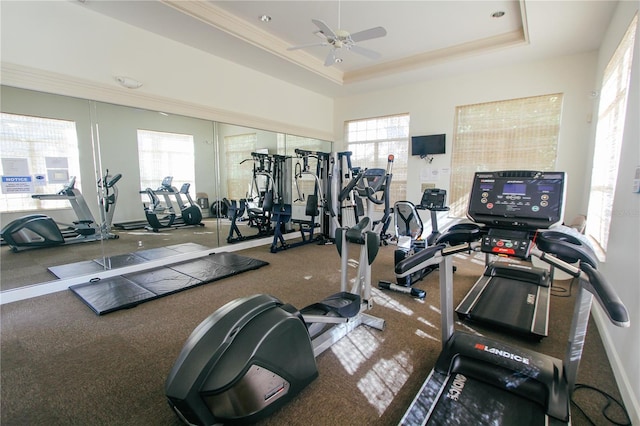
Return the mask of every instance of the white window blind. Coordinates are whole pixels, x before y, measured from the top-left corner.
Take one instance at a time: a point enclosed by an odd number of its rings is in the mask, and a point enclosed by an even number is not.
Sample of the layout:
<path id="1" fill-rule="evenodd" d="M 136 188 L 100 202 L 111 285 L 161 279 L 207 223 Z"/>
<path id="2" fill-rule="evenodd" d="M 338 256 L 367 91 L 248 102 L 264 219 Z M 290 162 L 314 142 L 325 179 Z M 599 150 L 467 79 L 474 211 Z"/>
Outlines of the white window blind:
<path id="1" fill-rule="evenodd" d="M 603 250 L 607 248 L 611 218 L 619 164 L 622 139 L 625 121 L 628 92 L 636 31 L 638 18 L 637 13 L 604 71 L 598 110 L 598 119 L 596 127 L 594 158 L 592 169 L 590 195 L 588 207 L 586 232 L 598 243 Z"/>
<path id="2" fill-rule="evenodd" d="M 450 215 L 456 217 L 465 217 L 468 206 L 468 200 L 474 173 L 478 171 L 518 170 L 532 170 L 549 171 L 555 168 L 563 95 L 558 93 L 540 96 L 462 106 L 456 107 L 449 201 L 451 210 Z"/>
<path id="3" fill-rule="evenodd" d="M 390 190 L 390 205 L 397 201 L 406 199 L 406 190 L 408 163 L 409 125 L 410 119 L 409 114 L 397 115 L 359 120 L 345 122 L 345 140 L 347 144 L 347 150 L 352 152 L 351 160 L 354 167 L 369 168 L 381 168 L 386 169 L 389 154 L 393 154 L 395 158 L 392 171 L 393 175 Z"/>
<path id="4" fill-rule="evenodd" d="M 241 165 L 242 160 L 251 159 L 251 153 L 256 150 L 257 137 L 255 133 L 244 134 L 228 136 L 224 137 L 226 163 L 227 183 L 227 198 L 234 200 L 238 200 L 246 197 L 251 185 L 253 163 L 249 161 Z"/>
<path id="5" fill-rule="evenodd" d="M 184 183 L 190 183 L 189 191 L 192 195 L 196 193 L 195 182 L 195 172 L 194 139 L 192 135 L 144 130 L 137 130 L 141 190 L 148 188 L 157 189 L 166 176 L 173 176 L 172 186 L 179 190 Z M 143 201 L 148 202 L 147 198 L 143 195 Z"/>
<path id="6" fill-rule="evenodd" d="M 27 159 L 29 175 L 40 174 L 47 176 L 47 184 L 43 186 L 35 186 L 34 192 L 40 194 L 54 194 L 60 191 L 66 182 L 58 181 L 50 182 L 50 178 L 54 176 L 64 176 L 64 181 L 76 176 L 75 188 L 82 190 L 79 163 L 78 140 L 75 122 L 63 120 L 2 113 L 0 117 L 0 138 L 1 156 L 4 161 L 10 161 L 14 159 Z M 37 200 L 32 198 L 30 194 L 0 194 L 0 211 L 4 212 L 27 211 L 67 208 L 71 207 L 68 201 L 62 200 Z M 0 162 L 0 174 L 5 175 L 7 171 L 3 170 Z"/>

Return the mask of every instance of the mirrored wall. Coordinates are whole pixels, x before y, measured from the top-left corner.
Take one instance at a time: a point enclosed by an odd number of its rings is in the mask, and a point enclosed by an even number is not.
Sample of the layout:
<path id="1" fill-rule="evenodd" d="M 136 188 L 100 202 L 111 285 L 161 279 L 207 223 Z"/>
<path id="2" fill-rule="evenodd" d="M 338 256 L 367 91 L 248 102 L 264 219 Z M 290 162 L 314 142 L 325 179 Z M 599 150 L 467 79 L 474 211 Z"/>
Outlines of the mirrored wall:
<path id="1" fill-rule="evenodd" d="M 22 174 L 30 176 L 34 183 L 18 192 L 3 187 L 1 219 L 3 229 L 24 217 L 39 214 L 50 218 L 61 232 L 71 228 L 77 233 L 96 234 L 94 241 L 27 249 L 16 252 L 3 242 L 0 253 L 1 291 L 52 281 L 61 278 L 54 273 L 62 265 L 74 265 L 76 271 L 82 270 L 82 262 L 97 261 L 107 268 L 117 259 L 133 253 L 181 245 L 205 251 L 247 240 L 262 241 L 267 251 L 272 238 L 258 235 L 258 229 L 243 215 L 236 222 L 243 238 L 232 232 L 227 207 L 234 199 L 245 198 L 248 207 L 260 207 L 261 179 L 254 179 L 262 164 L 252 153 L 293 156 L 296 148 L 332 152 L 332 142 L 177 115 L 2 86 L 2 175 Z M 31 136 L 20 133 L 26 127 L 42 127 L 39 123 L 26 125 L 19 121 L 45 118 L 71 127 L 56 133 L 68 132 L 77 138 L 77 150 L 64 154 L 28 142 Z M 44 134 L 37 136 L 55 146 L 53 136 Z M 293 179 L 284 182 L 289 193 L 294 194 Z M 28 241 L 39 239 L 22 230 Z M 4 149 L 13 141 L 14 151 Z M 295 167 L 295 158 L 287 164 Z"/>

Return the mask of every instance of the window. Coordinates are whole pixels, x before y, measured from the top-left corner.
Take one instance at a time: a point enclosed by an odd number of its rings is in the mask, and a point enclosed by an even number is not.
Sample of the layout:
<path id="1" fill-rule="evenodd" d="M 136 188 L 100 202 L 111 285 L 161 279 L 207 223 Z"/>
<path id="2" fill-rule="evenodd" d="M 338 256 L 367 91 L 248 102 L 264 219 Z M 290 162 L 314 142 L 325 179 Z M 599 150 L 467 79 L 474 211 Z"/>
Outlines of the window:
<path id="1" fill-rule="evenodd" d="M 81 190 L 78 144 L 78 139 L 75 122 L 62 120 L 1 113 L 0 139 L 2 158 L 0 175 L 5 176 L 18 174 L 30 176 L 35 181 L 35 175 L 44 176 L 45 185 L 35 184 L 33 193 L 46 194 L 55 194 L 61 190 L 71 177 L 76 176 L 75 187 Z M 64 200 L 37 200 L 32 198 L 30 193 L 0 194 L 0 211 L 7 212 L 70 208 L 69 202 Z"/>
<path id="2" fill-rule="evenodd" d="M 518 170 L 532 170 L 549 171 L 555 168 L 562 102 L 563 98 L 561 93 L 540 96 L 462 106 L 456 108 L 449 198 L 452 217 L 465 217 L 467 209 L 469 193 L 475 171 Z"/>
<path id="3" fill-rule="evenodd" d="M 409 114 L 398 115 L 351 121 L 345 123 L 345 140 L 347 144 L 347 150 L 352 152 L 351 160 L 354 167 L 369 168 L 381 168 L 386 169 L 389 154 L 393 154 L 395 158 L 392 171 L 393 175 L 390 191 L 390 204 L 406 198 L 406 192 L 408 161 L 409 131 Z"/>
<path id="4" fill-rule="evenodd" d="M 172 186 L 179 190 L 184 183 L 190 183 L 189 193 L 195 194 L 194 139 L 192 135 L 161 132 L 139 129 L 137 132 L 141 190 L 148 188 L 155 189 L 159 188 L 163 179 L 168 176 L 173 176 Z M 148 198 L 142 194 L 143 202 L 149 202 Z"/>
<path id="5" fill-rule="evenodd" d="M 255 133 L 244 134 L 227 136 L 224 139 L 226 161 L 227 185 L 227 197 L 232 200 L 245 199 L 250 188 L 253 162 L 247 162 L 240 166 L 242 160 L 251 159 L 251 153 L 256 150 L 257 137 Z"/>
<path id="6" fill-rule="evenodd" d="M 592 169 L 590 195 L 587 214 L 587 224 L 586 231 L 605 251 L 607 246 L 620 156 L 622 139 L 624 128 L 629 84 L 637 23 L 636 15 L 606 67 L 604 71 L 598 110 L 598 118 L 596 128 L 594 159 Z"/>

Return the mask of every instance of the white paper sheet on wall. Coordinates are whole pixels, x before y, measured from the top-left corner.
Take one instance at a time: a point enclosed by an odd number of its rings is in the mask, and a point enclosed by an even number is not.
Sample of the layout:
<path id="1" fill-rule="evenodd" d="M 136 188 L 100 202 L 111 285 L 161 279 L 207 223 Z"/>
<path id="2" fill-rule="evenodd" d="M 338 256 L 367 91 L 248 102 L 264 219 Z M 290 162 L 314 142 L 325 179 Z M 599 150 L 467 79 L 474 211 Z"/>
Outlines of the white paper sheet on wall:
<path id="1" fill-rule="evenodd" d="M 30 175 L 29 169 L 28 158 L 2 158 L 3 175 L 8 176 L 26 176 Z"/>

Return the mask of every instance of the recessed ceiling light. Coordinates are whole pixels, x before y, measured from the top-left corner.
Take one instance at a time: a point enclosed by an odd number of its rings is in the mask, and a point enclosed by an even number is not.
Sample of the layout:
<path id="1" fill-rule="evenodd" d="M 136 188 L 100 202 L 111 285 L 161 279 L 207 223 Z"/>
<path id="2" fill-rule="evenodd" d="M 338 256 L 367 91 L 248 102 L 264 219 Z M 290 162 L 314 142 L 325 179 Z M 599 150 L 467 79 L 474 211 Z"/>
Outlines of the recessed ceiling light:
<path id="1" fill-rule="evenodd" d="M 263 22 L 270 22 L 272 20 L 271 16 L 264 14 L 266 15 L 262 15 L 258 18 Z"/>
<path id="2" fill-rule="evenodd" d="M 503 11 L 497 11 L 491 14 L 493 15 L 490 15 L 494 18 L 500 18 L 504 16 L 505 14 L 505 12 Z"/>
<path id="3" fill-rule="evenodd" d="M 343 59 L 341 58 L 336 58 L 335 61 L 335 63 L 342 63 L 343 61 Z"/>

